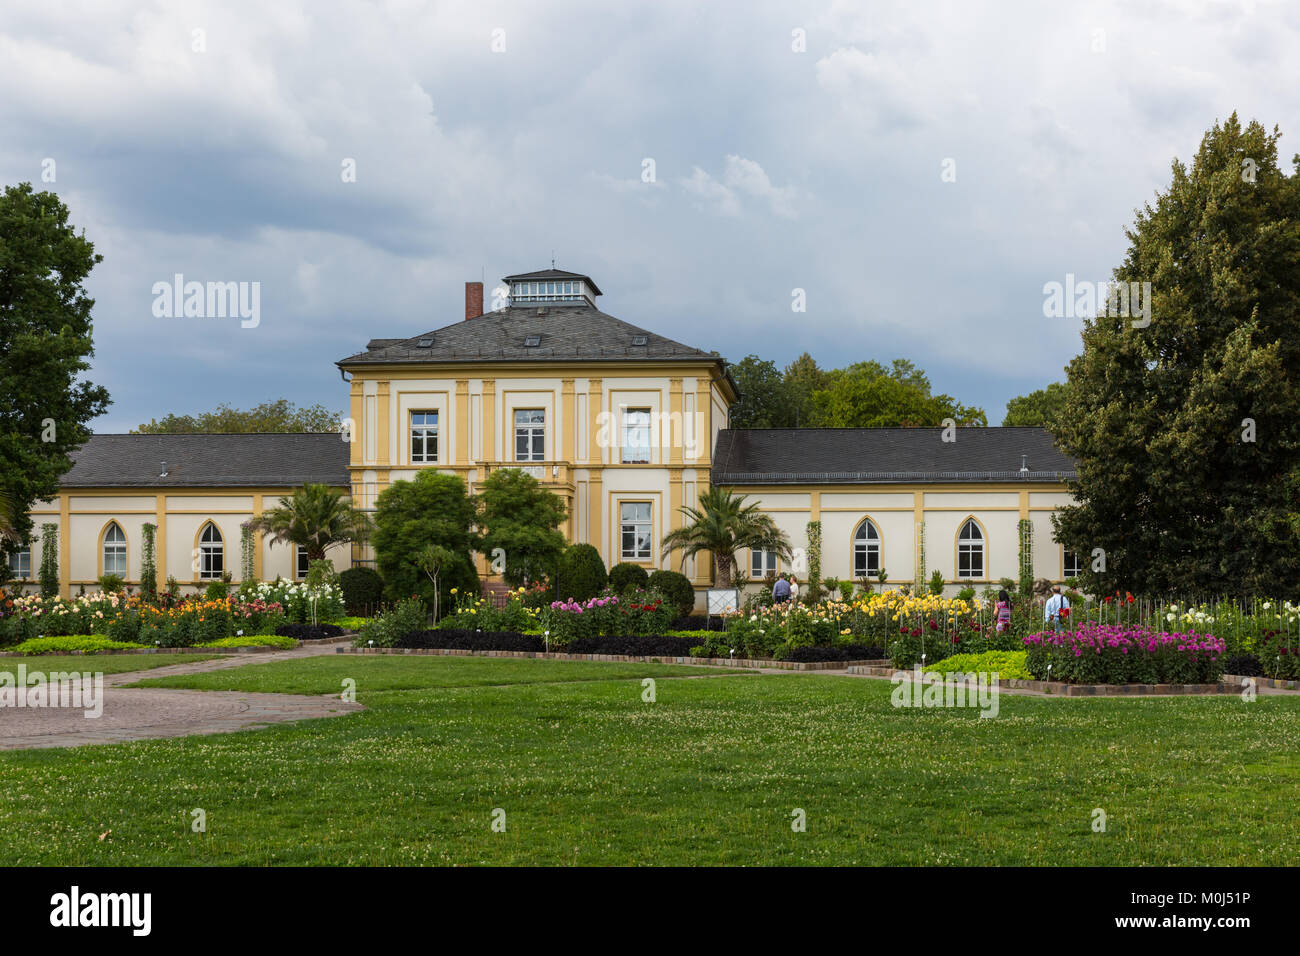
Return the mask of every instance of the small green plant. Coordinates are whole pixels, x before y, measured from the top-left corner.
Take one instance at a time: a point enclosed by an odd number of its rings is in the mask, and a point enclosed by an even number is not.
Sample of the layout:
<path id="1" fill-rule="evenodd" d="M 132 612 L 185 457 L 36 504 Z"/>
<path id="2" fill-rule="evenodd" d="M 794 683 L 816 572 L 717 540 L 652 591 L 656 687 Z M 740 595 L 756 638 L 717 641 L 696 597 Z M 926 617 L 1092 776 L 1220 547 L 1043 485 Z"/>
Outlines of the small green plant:
<path id="1" fill-rule="evenodd" d="M 105 593 L 119 593 L 125 588 L 125 580 L 121 575 L 113 574 L 105 574 L 98 579 L 98 583 L 101 591 Z"/>
<path id="2" fill-rule="evenodd" d="M 41 525 L 42 557 L 39 573 L 40 592 L 43 597 L 49 598 L 58 596 L 60 588 L 58 560 L 58 525 L 51 523 L 45 523 Z"/>
<path id="3" fill-rule="evenodd" d="M 157 526 L 151 523 L 145 523 L 142 527 L 142 539 L 140 593 L 145 600 L 152 603 L 157 598 L 156 534 Z"/>
<path id="4" fill-rule="evenodd" d="M 929 579 L 928 586 L 929 592 L 933 595 L 942 595 L 945 583 L 943 575 L 941 571 L 937 569 L 932 572 Z"/>

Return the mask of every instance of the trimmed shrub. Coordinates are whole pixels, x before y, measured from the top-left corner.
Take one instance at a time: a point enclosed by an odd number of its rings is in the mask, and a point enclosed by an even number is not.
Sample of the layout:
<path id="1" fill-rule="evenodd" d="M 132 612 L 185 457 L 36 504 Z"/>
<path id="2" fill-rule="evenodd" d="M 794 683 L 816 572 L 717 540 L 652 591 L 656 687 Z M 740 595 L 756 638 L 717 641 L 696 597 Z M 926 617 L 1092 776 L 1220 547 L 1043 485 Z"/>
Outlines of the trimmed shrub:
<path id="1" fill-rule="evenodd" d="M 256 647 L 266 646 L 281 648 L 294 648 L 298 642 L 292 637 L 268 634 L 266 635 L 255 635 L 230 637 L 204 643 L 196 646 L 212 648 Z"/>
<path id="2" fill-rule="evenodd" d="M 695 590 L 688 578 L 680 572 L 669 570 L 657 570 L 648 575 L 648 588 L 663 595 L 668 602 L 675 604 L 679 614 L 685 616 L 692 614 L 695 604 Z"/>
<path id="3" fill-rule="evenodd" d="M 348 615 L 355 616 L 374 612 L 382 598 L 384 583 L 382 578 L 375 569 L 367 567 L 354 567 L 339 573 L 339 579 L 345 611 Z"/>
<path id="4" fill-rule="evenodd" d="M 112 650 L 138 649 L 146 646 L 138 643 L 116 642 L 103 635 L 69 635 L 34 638 L 21 643 L 12 649 L 17 653 L 30 655 L 35 654 L 80 652 L 89 653 Z"/>
<path id="5" fill-rule="evenodd" d="M 1032 679 L 1032 675 L 1026 667 L 1026 651 L 988 651 L 983 653 L 973 654 L 957 654 L 928 665 L 926 670 L 941 673 L 997 673 L 1000 679 Z"/>
<path id="6" fill-rule="evenodd" d="M 661 635 L 644 636 L 603 636 L 579 638 L 570 643 L 565 649 L 567 653 L 642 656 L 690 656 L 692 648 L 701 644 L 703 638 L 690 638 Z"/>
<path id="7" fill-rule="evenodd" d="M 299 640 L 314 640 L 338 637 L 344 634 L 343 628 L 332 624 L 319 624 L 315 625 L 290 623 L 277 627 L 275 633 L 280 636 L 290 637 Z"/>
<path id="8" fill-rule="evenodd" d="M 616 593 L 621 595 L 632 589 L 646 589 L 648 580 L 648 573 L 642 566 L 628 562 L 621 562 L 610 569 L 609 576 L 609 586 Z"/>
<path id="9" fill-rule="evenodd" d="M 783 659 L 796 662 L 839 662 L 877 660 L 885 657 L 884 649 L 878 646 L 859 644 L 849 644 L 836 646 L 818 646 L 794 647 Z"/>
<path id="10" fill-rule="evenodd" d="M 204 595 L 205 600 L 212 601 L 224 601 L 228 597 L 229 589 L 229 584 L 224 581 L 213 581 L 207 585 Z"/>
<path id="11" fill-rule="evenodd" d="M 689 615 L 682 617 L 676 618 L 666 630 L 675 631 L 705 631 L 724 632 L 726 628 L 726 618 L 719 616 L 709 617 L 701 615 Z"/>
<path id="12" fill-rule="evenodd" d="M 436 629 L 410 632 L 401 637 L 395 646 L 406 648 L 453 649 L 480 651 L 494 650 L 524 652 L 539 652 L 544 650 L 543 636 L 506 632 L 482 631 L 450 628 Z"/>
<path id="13" fill-rule="evenodd" d="M 560 560 L 554 585 L 555 600 L 572 600 L 582 602 L 597 596 L 603 592 L 608 580 L 606 569 L 603 560 L 595 547 L 588 544 L 575 544 L 566 549 Z"/>

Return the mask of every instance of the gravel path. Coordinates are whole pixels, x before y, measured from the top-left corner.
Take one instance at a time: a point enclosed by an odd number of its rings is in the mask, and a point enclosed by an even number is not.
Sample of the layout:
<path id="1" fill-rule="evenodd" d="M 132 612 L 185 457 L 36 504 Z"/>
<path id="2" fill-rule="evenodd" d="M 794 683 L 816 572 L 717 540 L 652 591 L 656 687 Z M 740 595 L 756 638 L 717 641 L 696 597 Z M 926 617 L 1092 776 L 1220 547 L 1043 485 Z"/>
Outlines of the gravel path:
<path id="1" fill-rule="evenodd" d="M 361 704 L 344 702 L 336 696 L 322 696 L 123 687 L 143 678 L 176 676 L 333 653 L 335 642 L 316 642 L 296 649 L 260 654 L 238 654 L 216 659 L 104 676 L 102 713 L 97 717 L 86 717 L 83 710 L 66 707 L 26 708 L 0 707 L 0 750 L 66 747 L 193 735 L 214 734 L 265 727 L 276 723 L 340 715 L 365 709 Z M 40 669 L 39 656 L 22 660 L 30 672 Z M 5 662 L 1 669 L 15 671 L 19 658 Z"/>

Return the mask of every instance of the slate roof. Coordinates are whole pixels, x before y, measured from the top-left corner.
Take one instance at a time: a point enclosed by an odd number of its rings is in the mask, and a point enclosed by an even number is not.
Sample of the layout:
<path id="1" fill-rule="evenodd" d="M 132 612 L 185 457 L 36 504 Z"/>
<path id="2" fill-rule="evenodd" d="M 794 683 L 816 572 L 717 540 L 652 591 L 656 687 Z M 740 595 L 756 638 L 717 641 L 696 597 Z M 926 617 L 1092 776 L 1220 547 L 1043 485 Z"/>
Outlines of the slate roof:
<path id="1" fill-rule="evenodd" d="M 339 487 L 349 487 L 349 446 L 338 433 L 137 435 L 123 434 L 94 435 L 72 455 L 75 466 L 60 480 L 63 488 L 132 487 L 291 487 L 313 482 Z M 164 460 L 168 475 L 160 477 Z"/>
<path id="2" fill-rule="evenodd" d="M 722 357 L 683 344 L 627 323 L 583 303 L 515 305 L 406 339 L 372 339 L 367 350 L 336 362 L 341 369 L 374 364 L 435 363 L 461 363 L 495 361 L 685 361 L 700 360 L 722 364 Z M 525 346 L 526 337 L 540 336 L 539 346 Z M 633 345 L 637 337 L 644 337 L 646 345 Z M 429 343 L 423 347 L 418 344 L 422 339 Z"/>
<path id="3" fill-rule="evenodd" d="M 957 428 L 954 442 L 942 442 L 942 428 L 803 429 L 729 429 L 720 431 L 715 448 L 711 478 L 714 485 L 777 484 L 826 484 L 1037 481 L 1056 482 L 1077 477 L 1074 463 L 1055 447 L 1052 437 L 1045 429 L 1022 427 Z M 1028 475 L 1020 475 L 1022 455 L 1027 457 Z"/>

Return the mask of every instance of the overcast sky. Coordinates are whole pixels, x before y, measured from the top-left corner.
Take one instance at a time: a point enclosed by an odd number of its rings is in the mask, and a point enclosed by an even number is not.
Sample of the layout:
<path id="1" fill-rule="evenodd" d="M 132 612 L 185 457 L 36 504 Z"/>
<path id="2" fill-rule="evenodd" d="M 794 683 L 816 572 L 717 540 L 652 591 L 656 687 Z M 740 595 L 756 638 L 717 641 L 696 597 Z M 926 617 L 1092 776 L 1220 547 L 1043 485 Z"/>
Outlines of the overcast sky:
<path id="1" fill-rule="evenodd" d="M 120 433 L 154 417 L 281 398 L 344 409 L 347 391 L 333 363 L 376 337 L 410 336 L 463 318 L 463 282 L 550 266 L 591 274 L 604 292 L 603 311 L 735 361 L 752 352 L 783 365 L 807 349 L 824 367 L 907 356 L 928 371 L 935 387 L 1001 421 L 1006 399 L 1055 381 L 1078 348 L 1078 320 L 1043 317 L 1044 282 L 1106 278 L 1122 258 L 1134 209 L 1167 185 L 1172 158 L 1190 159 L 1206 128 L 1233 111 L 1283 129 L 1282 156 L 1300 150 L 1300 3 L 1238 2 L 614 2 L 425 3 L 418 0 L 223 0 L 211 3 L 5 0 L 0 25 L 0 181 L 55 189 L 105 259 L 89 279 L 96 312 L 94 376 L 115 400 L 94 430 Z M 236 318 L 156 317 L 153 285 L 181 273 L 189 281 L 260 282 L 260 325 L 245 329 Z M 807 312 L 792 312 L 792 290 L 805 289 Z"/>

